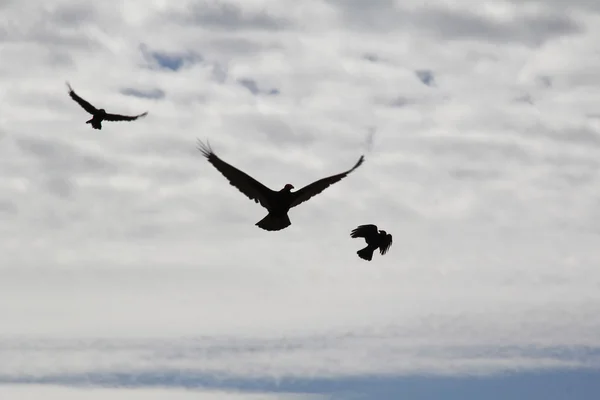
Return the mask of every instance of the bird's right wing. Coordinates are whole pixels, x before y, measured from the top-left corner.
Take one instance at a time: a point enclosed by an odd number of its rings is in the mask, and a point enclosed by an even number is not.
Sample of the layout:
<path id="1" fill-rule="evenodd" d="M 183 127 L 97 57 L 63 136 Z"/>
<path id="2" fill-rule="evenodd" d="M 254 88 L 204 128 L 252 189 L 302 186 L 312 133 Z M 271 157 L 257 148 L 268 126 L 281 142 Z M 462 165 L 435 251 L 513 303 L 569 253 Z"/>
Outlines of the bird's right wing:
<path id="1" fill-rule="evenodd" d="M 145 117 L 148 113 L 147 110 L 146 112 L 133 116 L 128 116 L 124 115 L 107 113 L 104 117 L 105 120 L 110 121 L 131 121 L 136 120 L 136 119 Z"/>
<path id="2" fill-rule="evenodd" d="M 388 233 L 389 234 L 386 234 L 379 247 L 381 255 L 384 255 L 388 251 L 392 244 L 392 235 Z"/>
<path id="3" fill-rule="evenodd" d="M 83 108 L 89 113 L 92 114 L 96 113 L 99 110 L 95 108 L 95 107 L 75 93 L 68 82 L 67 81 L 67 86 L 69 90 L 69 94 L 71 98 L 75 101 Z"/>
<path id="4" fill-rule="evenodd" d="M 250 199 L 268 209 L 269 205 L 268 200 L 275 192 L 240 170 L 220 159 L 212 150 L 209 144 L 205 144 L 198 139 L 198 149 L 217 170 L 228 180 L 230 184 L 236 188 Z"/>
<path id="5" fill-rule="evenodd" d="M 361 156 L 355 165 L 350 169 L 344 172 L 324 178 L 318 180 L 305 186 L 296 192 L 292 193 L 293 197 L 291 207 L 294 207 L 308 200 L 323 191 L 330 186 L 338 182 L 347 176 L 361 165 L 364 161 L 364 156 Z"/>
<path id="6" fill-rule="evenodd" d="M 352 238 L 356 238 L 363 237 L 361 238 L 373 237 L 377 235 L 378 234 L 378 230 L 376 225 L 372 224 L 367 224 L 365 225 L 360 225 L 356 228 L 352 230 L 351 235 Z"/>

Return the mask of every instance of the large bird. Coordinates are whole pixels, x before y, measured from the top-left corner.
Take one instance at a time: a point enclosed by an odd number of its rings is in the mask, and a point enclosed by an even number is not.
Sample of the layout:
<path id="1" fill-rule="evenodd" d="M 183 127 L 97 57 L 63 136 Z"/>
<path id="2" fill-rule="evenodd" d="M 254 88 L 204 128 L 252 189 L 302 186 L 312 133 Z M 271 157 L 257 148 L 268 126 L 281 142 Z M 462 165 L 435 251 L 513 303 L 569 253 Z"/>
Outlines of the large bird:
<path id="1" fill-rule="evenodd" d="M 357 252 L 358 256 L 364 260 L 371 261 L 375 250 L 379 249 L 381 254 L 382 255 L 386 254 L 392 244 L 392 235 L 383 230 L 378 230 L 377 226 L 373 224 L 368 224 L 364 225 L 360 225 L 356 228 L 352 230 L 351 235 L 352 238 L 364 238 L 367 244 L 367 246 Z"/>
<path id="2" fill-rule="evenodd" d="M 250 199 L 255 201 L 268 210 L 268 214 L 261 220 L 255 224 L 262 229 L 269 231 L 278 231 L 290 226 L 291 222 L 287 214 L 290 209 L 308 200 L 321 192 L 331 185 L 341 180 L 361 165 L 365 159 L 362 155 L 353 167 L 345 172 L 318 180 L 292 193 L 293 185 L 287 184 L 279 191 L 272 190 L 240 170 L 220 159 L 212 150 L 209 144 L 205 144 L 198 140 L 198 148 L 211 164 L 235 187 Z"/>
<path id="3" fill-rule="evenodd" d="M 107 113 L 104 109 L 98 109 L 82 98 L 76 94 L 68 82 L 67 83 L 70 97 L 76 102 L 84 109 L 93 116 L 90 120 L 86 121 L 86 123 L 90 123 L 94 129 L 102 129 L 101 123 L 103 120 L 108 121 L 132 121 L 147 115 L 147 111 L 141 114 L 133 116 L 128 116 L 124 115 Z"/>

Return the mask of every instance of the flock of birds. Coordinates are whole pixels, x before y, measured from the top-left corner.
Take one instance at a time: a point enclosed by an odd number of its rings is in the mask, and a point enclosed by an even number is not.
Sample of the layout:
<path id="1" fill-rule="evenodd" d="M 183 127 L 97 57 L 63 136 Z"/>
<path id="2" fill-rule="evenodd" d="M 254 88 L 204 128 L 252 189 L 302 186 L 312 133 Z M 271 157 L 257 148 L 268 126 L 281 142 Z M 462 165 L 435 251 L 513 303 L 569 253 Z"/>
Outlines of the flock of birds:
<path id="1" fill-rule="evenodd" d="M 288 213 L 290 209 L 305 202 L 314 196 L 322 192 L 331 185 L 340 181 L 364 163 L 364 155 L 362 155 L 353 167 L 344 172 L 320 179 L 292 193 L 294 186 L 288 183 L 280 191 L 274 191 L 247 174 L 219 158 L 208 144 L 198 140 L 198 149 L 211 165 L 217 169 L 229 182 L 233 186 L 250 199 L 264 207 L 269 212 L 264 218 L 255 224 L 260 228 L 269 231 L 278 231 L 286 228 L 291 225 Z M 379 230 L 373 223 L 359 226 L 351 231 L 351 238 L 364 238 L 367 246 L 357 252 L 358 256 L 364 260 L 371 261 L 375 251 L 379 249 L 381 255 L 386 254 L 392 243 L 392 235 L 383 230 Z M 75 92 L 67 81 L 68 92 L 71 98 L 93 117 L 85 123 L 91 124 L 92 128 L 101 130 L 103 121 L 133 121 L 146 116 L 147 112 L 132 116 L 109 113 L 104 109 L 99 109 L 75 93 Z"/>

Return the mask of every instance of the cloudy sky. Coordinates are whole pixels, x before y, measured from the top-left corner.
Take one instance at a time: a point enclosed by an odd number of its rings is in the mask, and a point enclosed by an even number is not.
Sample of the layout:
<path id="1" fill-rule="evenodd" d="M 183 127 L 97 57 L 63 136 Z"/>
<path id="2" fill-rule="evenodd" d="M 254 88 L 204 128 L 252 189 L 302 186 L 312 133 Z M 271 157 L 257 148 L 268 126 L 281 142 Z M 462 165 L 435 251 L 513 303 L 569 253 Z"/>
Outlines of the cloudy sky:
<path id="1" fill-rule="evenodd" d="M 436 399 L 595 399 L 600 389 L 600 177 L 600 2 L 589 0 L 446 0 L 332 0 L 80 1 L 0 0 L 0 397 L 15 399 L 373 399 Z M 291 182 L 297 189 L 317 179 L 349 169 L 363 153 L 366 163 L 344 180 L 290 212 L 291 227 L 275 233 L 254 226 L 267 212 L 233 188 L 196 150 L 196 139 L 208 140 L 219 156 L 276 190 Z M 355 255 L 365 242 L 348 237 L 353 227 L 372 222 L 395 237 L 389 253 L 366 263 Z M 84 124 L 89 115 L 67 96 L 66 80 L 85 99 L 109 111 L 133 114 L 149 111 L 147 118 L 132 122 L 106 122 L 101 131 Z"/>

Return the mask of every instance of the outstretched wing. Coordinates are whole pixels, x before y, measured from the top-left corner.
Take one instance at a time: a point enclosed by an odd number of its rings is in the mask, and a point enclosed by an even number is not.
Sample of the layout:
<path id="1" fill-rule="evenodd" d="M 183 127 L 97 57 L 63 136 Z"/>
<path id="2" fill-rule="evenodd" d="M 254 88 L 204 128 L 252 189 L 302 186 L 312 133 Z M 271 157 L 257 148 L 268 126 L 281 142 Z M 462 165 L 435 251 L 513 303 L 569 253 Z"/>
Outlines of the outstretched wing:
<path id="1" fill-rule="evenodd" d="M 75 93 L 74 91 L 68 82 L 66 82 L 69 92 L 70 97 L 89 113 L 91 114 L 95 114 L 98 110 L 92 105 L 88 102 Z"/>
<path id="2" fill-rule="evenodd" d="M 206 145 L 198 139 L 198 148 L 200 151 L 215 168 L 228 180 L 230 184 L 236 188 L 250 199 L 268 209 L 269 207 L 268 200 L 275 192 L 253 178 L 229 164 L 220 159 L 212 150 L 208 142 Z"/>
<path id="3" fill-rule="evenodd" d="M 359 238 L 361 237 L 366 239 L 368 238 L 372 238 L 376 236 L 377 236 L 378 232 L 377 226 L 373 224 L 366 224 L 364 225 L 360 225 L 356 228 L 351 231 L 351 237 L 354 238 Z"/>
<path id="4" fill-rule="evenodd" d="M 381 255 L 384 255 L 388 251 L 392 244 L 392 235 L 389 233 L 382 237 L 381 243 L 379 244 L 379 248 Z"/>
<path id="5" fill-rule="evenodd" d="M 294 207 L 308 200 L 314 196 L 320 193 L 333 184 L 341 180 L 357 168 L 362 164 L 364 160 L 364 156 L 362 154 L 357 163 L 350 169 L 342 173 L 324 178 L 314 182 L 304 187 L 296 192 L 292 193 L 293 199 L 291 203 L 291 207 Z"/>
<path id="6" fill-rule="evenodd" d="M 114 114 L 108 113 L 103 116 L 103 119 L 109 121 L 131 121 L 144 117 L 148 114 L 148 112 L 144 112 L 144 113 L 138 115 L 132 116 L 127 116 L 118 114 Z"/>

